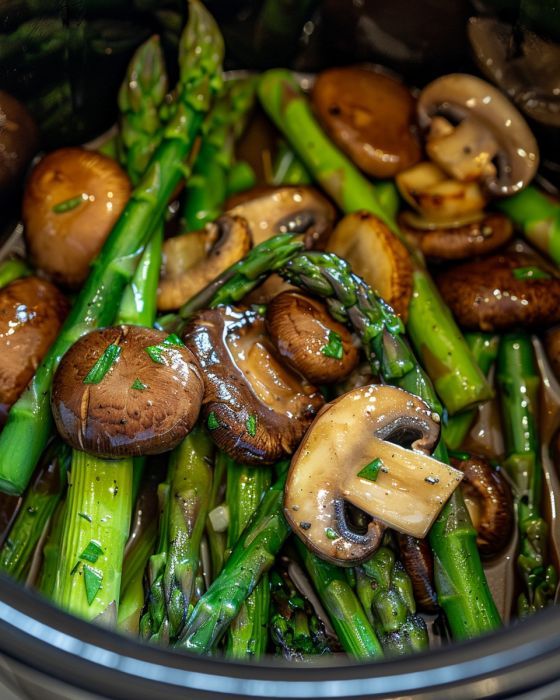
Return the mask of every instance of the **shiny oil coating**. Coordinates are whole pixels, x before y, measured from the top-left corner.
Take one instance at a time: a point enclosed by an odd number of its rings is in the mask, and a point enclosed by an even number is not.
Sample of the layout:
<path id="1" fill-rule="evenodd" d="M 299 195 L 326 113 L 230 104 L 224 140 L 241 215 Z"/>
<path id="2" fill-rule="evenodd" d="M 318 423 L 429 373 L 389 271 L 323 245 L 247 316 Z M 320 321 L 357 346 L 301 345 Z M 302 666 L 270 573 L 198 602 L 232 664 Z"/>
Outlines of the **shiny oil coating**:
<path id="1" fill-rule="evenodd" d="M 447 499 L 460 482 L 462 473 L 426 455 L 436 444 L 439 434 L 439 421 L 423 401 L 403 390 L 391 386 L 371 385 L 353 390 L 323 408 L 309 429 L 292 460 L 287 480 L 284 510 L 287 519 L 296 534 L 321 557 L 341 565 L 352 565 L 369 557 L 379 545 L 379 524 L 375 519 L 370 527 L 369 541 L 358 542 L 341 534 L 336 502 L 347 501 L 388 526 L 418 537 L 424 537 Z M 380 470 L 375 481 L 357 475 L 365 466 L 377 458 L 381 460 Z M 412 450 L 389 441 L 409 443 Z"/>
<path id="2" fill-rule="evenodd" d="M 59 290 L 53 284 L 35 277 L 27 277 L 12 282 L 0 290 L 0 425 L 2 421 L 1 416 L 16 400 L 28 384 L 41 360 L 56 337 L 69 308 L 69 304 Z"/>
<path id="3" fill-rule="evenodd" d="M 365 172 L 376 177 L 389 178 L 420 160 L 421 150 L 414 128 L 415 114 L 415 100 L 406 86 L 389 76 L 365 68 L 347 67 L 329 69 L 320 74 L 315 83 L 312 96 L 315 112 L 331 137 L 352 159 Z"/>
<path id="4" fill-rule="evenodd" d="M 199 370 L 190 351 L 183 346 L 167 345 L 161 350 L 162 363 L 154 361 L 146 351 L 147 347 L 161 344 L 167 337 L 167 333 L 133 326 L 120 326 L 94 331 L 78 340 L 64 356 L 54 377 L 51 403 L 56 425 L 63 438 L 74 448 L 103 457 L 114 457 L 156 454 L 172 449 L 189 433 L 198 418 L 203 394 L 203 385 Z M 121 354 L 98 384 L 84 384 L 84 379 L 111 343 L 121 347 Z"/>
<path id="5" fill-rule="evenodd" d="M 560 321 L 560 279 L 553 277 L 549 279 L 516 279 L 513 274 L 513 270 L 539 264 L 535 259 L 525 253 L 509 252 L 502 255 L 493 255 L 482 260 L 469 262 L 447 269 L 436 277 L 437 284 L 444 299 L 447 303 L 461 326 L 468 329 L 487 331 L 504 330 L 516 327 L 529 328 L 550 326 Z"/>
<path id="6" fill-rule="evenodd" d="M 212 436 L 217 445 L 238 462 L 251 465 L 270 464 L 292 453 L 296 448 L 315 415 L 324 403 L 322 396 L 316 388 L 276 358 L 271 341 L 266 334 L 264 318 L 253 310 L 238 311 L 231 306 L 201 312 L 185 331 L 184 340 L 195 356 L 203 371 L 205 389 L 203 404 L 203 412 Z"/>
<path id="7" fill-rule="evenodd" d="M 78 148 L 63 148 L 46 155 L 33 170 L 25 190 L 22 211 L 28 248 L 35 265 L 50 276 L 55 281 L 74 287 L 80 285 L 88 275 L 90 262 L 99 252 L 105 240 L 121 213 L 130 196 L 131 186 L 128 177 L 116 161 L 99 153 Z M 82 201 L 65 211 L 52 210 L 69 202 L 74 204 L 78 198 Z"/>
<path id="8" fill-rule="evenodd" d="M 321 384 L 341 381 L 357 366 L 359 359 L 358 350 L 353 344 L 351 335 L 347 328 L 333 319 L 323 304 L 316 300 L 301 293 L 288 291 L 280 294 L 274 298 L 267 308 L 266 317 L 266 326 L 270 336 L 280 355 L 292 366 L 312 383 Z M 340 358 L 329 356 L 324 352 L 329 346 L 331 333 L 335 333 L 342 347 Z"/>

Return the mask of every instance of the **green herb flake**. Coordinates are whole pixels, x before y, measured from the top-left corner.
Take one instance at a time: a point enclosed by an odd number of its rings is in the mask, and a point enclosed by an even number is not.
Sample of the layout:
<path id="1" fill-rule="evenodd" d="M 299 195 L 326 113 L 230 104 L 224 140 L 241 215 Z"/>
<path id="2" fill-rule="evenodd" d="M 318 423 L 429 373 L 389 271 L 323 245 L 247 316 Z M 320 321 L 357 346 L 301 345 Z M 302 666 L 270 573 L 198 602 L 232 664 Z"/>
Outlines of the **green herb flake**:
<path id="1" fill-rule="evenodd" d="M 377 480 L 379 472 L 383 466 L 383 462 L 380 458 L 376 458 L 362 468 L 362 469 L 357 475 L 358 477 L 374 482 Z"/>
<path id="2" fill-rule="evenodd" d="M 333 528 L 329 527 L 325 529 L 325 533 L 326 537 L 330 540 L 334 540 L 339 538 L 339 535 Z"/>
<path id="3" fill-rule="evenodd" d="M 340 335 L 334 330 L 329 331 L 328 341 L 327 345 L 323 346 L 321 349 L 321 353 L 327 357 L 333 358 L 339 360 L 343 359 L 344 352 L 343 348 L 342 339 Z"/>
<path id="4" fill-rule="evenodd" d="M 91 563 L 96 563 L 97 559 L 104 553 L 100 545 L 96 541 L 91 540 L 86 547 L 82 553 L 79 558 L 83 560 L 87 561 Z"/>
<path id="5" fill-rule="evenodd" d="M 87 200 L 87 195 L 81 194 L 77 196 L 61 202 L 53 206 L 52 209 L 53 212 L 58 214 L 65 213 L 74 209 Z"/>
<path id="6" fill-rule="evenodd" d="M 255 437 L 257 428 L 257 420 L 255 415 L 250 415 L 247 419 L 245 423 L 246 429 L 251 437 Z"/>
<path id="7" fill-rule="evenodd" d="M 220 427 L 220 423 L 216 415 L 213 411 L 209 413 L 207 420 L 207 426 L 209 430 L 214 430 Z"/>
<path id="8" fill-rule="evenodd" d="M 103 579 L 103 573 L 86 564 L 83 567 L 84 583 L 88 605 L 92 604 L 97 594 L 101 587 L 101 583 Z"/>
<path id="9" fill-rule="evenodd" d="M 512 271 L 513 277 L 517 280 L 530 280 L 547 279 L 551 279 L 551 275 L 546 272 L 540 268 L 536 266 L 528 266 L 526 267 L 521 267 L 517 268 Z"/>
<path id="10" fill-rule="evenodd" d="M 101 382 L 114 363 L 117 361 L 121 353 L 121 347 L 113 343 L 106 348 L 106 349 L 102 355 L 93 366 L 83 380 L 83 384 L 97 384 Z"/>
<path id="11" fill-rule="evenodd" d="M 150 388 L 145 384 L 138 378 L 137 377 L 131 386 L 131 389 L 142 391 L 147 390 L 145 389 Z"/>
<path id="12" fill-rule="evenodd" d="M 166 337 L 161 343 L 151 346 L 146 347 L 145 350 L 154 363 L 165 364 L 163 353 L 169 346 L 182 347 L 186 347 L 182 341 L 177 335 L 173 333 Z"/>

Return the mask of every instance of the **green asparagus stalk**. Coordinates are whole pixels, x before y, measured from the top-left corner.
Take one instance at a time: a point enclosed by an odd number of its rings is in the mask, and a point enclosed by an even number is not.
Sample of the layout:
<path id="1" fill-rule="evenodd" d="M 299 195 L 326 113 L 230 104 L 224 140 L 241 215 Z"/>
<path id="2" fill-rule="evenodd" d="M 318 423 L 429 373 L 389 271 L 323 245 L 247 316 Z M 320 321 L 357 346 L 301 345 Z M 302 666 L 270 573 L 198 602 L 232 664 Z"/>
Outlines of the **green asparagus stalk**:
<path id="1" fill-rule="evenodd" d="M 528 241 L 552 259 L 555 263 L 560 264 L 560 202 L 552 200 L 534 186 L 529 186 L 519 193 L 511 197 L 498 201 L 497 205 L 521 230 Z"/>
<path id="2" fill-rule="evenodd" d="M 246 191 L 254 187 L 257 183 L 257 179 L 255 171 L 247 161 L 240 160 L 232 165 L 227 175 L 226 192 L 227 197 Z"/>
<path id="3" fill-rule="evenodd" d="M 253 78 L 230 81 L 226 83 L 223 92 L 208 115 L 204 124 L 202 145 L 193 168 L 193 173 L 187 182 L 183 215 L 184 224 L 187 230 L 192 231 L 202 228 L 205 224 L 214 220 L 221 214 L 230 184 L 229 176 L 234 163 L 234 152 L 235 144 L 245 128 L 248 116 L 254 104 L 256 83 Z"/>
<path id="4" fill-rule="evenodd" d="M 524 582 L 524 590 L 518 598 L 518 611 L 522 617 L 550 604 L 556 591 L 557 573 L 547 556 L 547 524 L 541 510 L 542 488 L 542 468 L 537 427 L 540 377 L 537 371 L 530 335 L 521 333 L 502 336 L 498 353 L 498 378 L 507 458 L 503 464 L 513 483 L 520 539 L 520 550 L 518 558 L 518 566 Z"/>
<path id="5" fill-rule="evenodd" d="M 0 552 L 0 569 L 20 581 L 25 579 L 36 547 L 44 531 L 60 500 L 66 485 L 66 475 L 70 460 L 70 448 L 57 440 L 47 447 L 36 470 L 36 474 L 25 495 L 20 509 L 7 538 Z"/>
<path id="6" fill-rule="evenodd" d="M 270 70 L 261 79 L 258 91 L 263 106 L 313 176 L 344 212 L 350 213 L 364 208 L 382 220 L 406 244 L 393 220 L 380 203 L 378 191 L 330 141 L 314 118 L 307 100 L 299 89 L 290 73 L 284 70 Z M 453 414 L 474 406 L 492 396 L 492 391 L 474 360 L 452 316 L 416 255 L 411 254 L 415 267 L 413 282 L 413 293 L 409 310 L 408 332 L 415 347 L 449 413 Z"/>
<path id="7" fill-rule="evenodd" d="M 306 185 L 311 184 L 312 180 L 310 174 L 301 160 L 283 140 L 277 150 L 273 164 L 271 185 Z"/>
<path id="8" fill-rule="evenodd" d="M 358 598 L 348 583 L 343 569 L 323 561 L 309 551 L 299 539 L 296 544 L 321 601 L 327 612 L 341 644 L 344 650 L 356 658 L 365 659 L 377 659 L 383 657 L 383 650 L 380 642 Z"/>
<path id="9" fill-rule="evenodd" d="M 207 518 L 206 529 L 206 534 L 209 546 L 210 552 L 212 571 L 212 576 L 215 578 L 222 569 L 226 547 L 226 536 L 225 532 L 217 532 L 215 531 L 209 518 Z M 218 452 L 215 459 L 211 493 L 209 500 L 209 513 L 220 504 L 220 495 L 227 468 L 228 457 L 222 452 Z"/>
<path id="10" fill-rule="evenodd" d="M 163 128 L 159 112 L 168 90 L 168 81 L 165 61 L 158 36 L 154 35 L 141 45 L 134 54 L 129 64 L 126 76 L 119 91 L 118 102 L 121 115 L 120 135 L 120 148 L 121 162 L 127 171 L 133 183 L 139 182 L 163 136 Z"/>
<path id="11" fill-rule="evenodd" d="M 254 590 L 263 574 L 269 570 L 273 563 L 276 555 L 289 534 L 290 530 L 283 515 L 283 493 L 285 482 L 285 474 L 267 491 L 257 510 L 237 542 L 221 572 L 195 606 L 177 643 L 177 647 L 202 654 L 208 653 L 221 638 L 230 624 L 238 615 L 244 602 Z"/>
<path id="12" fill-rule="evenodd" d="M 94 328 L 112 323 L 114 311 L 113 306 L 134 274 L 140 252 L 163 217 L 168 200 L 184 172 L 183 162 L 191 149 L 211 100 L 220 84 L 220 67 L 223 49 L 221 37 L 213 20 L 198 0 L 191 0 L 189 22 L 182 37 L 180 49 L 180 78 L 175 115 L 164 131 L 164 138 L 156 151 L 144 176 L 133 192 L 130 200 L 93 265 L 92 272 L 78 296 L 61 332 L 39 367 L 27 390 L 11 409 L 7 423 L 0 436 L 0 488 L 11 493 L 22 493 L 52 429 L 49 401 L 49 392 L 54 372 L 62 356 L 77 339 Z"/>
<path id="13" fill-rule="evenodd" d="M 465 333 L 465 339 L 478 365 L 483 373 L 487 375 L 495 361 L 497 356 L 499 338 L 490 334 L 479 332 Z M 442 429 L 443 438 L 446 445 L 450 450 L 456 450 L 461 446 L 469 431 L 476 414 L 475 409 L 470 410 L 451 417 Z"/>
<path id="14" fill-rule="evenodd" d="M 49 524 L 49 531 L 43 549 L 43 561 L 37 584 L 37 589 L 47 598 L 52 600 L 55 586 L 59 560 L 65 509 L 66 509 L 66 500 L 62 500 L 58 504 L 56 508 Z"/>
<path id="15" fill-rule="evenodd" d="M 226 643 L 226 654 L 234 658 L 257 658 L 265 653 L 268 640 L 267 626 L 269 613 L 270 591 L 268 575 L 264 573 L 256 588 L 242 605 L 239 614 L 232 622 L 228 631 Z M 232 549 L 242 534 L 247 524 L 257 508 L 265 491 L 270 487 L 270 469 L 266 467 L 247 467 L 228 460 L 227 475 L 227 504 L 229 509 L 228 548 Z"/>
<path id="16" fill-rule="evenodd" d="M 31 271 L 28 265 L 23 261 L 15 259 L 10 260 L 6 260 L 0 264 L 0 289 L 16 279 L 30 275 Z"/>

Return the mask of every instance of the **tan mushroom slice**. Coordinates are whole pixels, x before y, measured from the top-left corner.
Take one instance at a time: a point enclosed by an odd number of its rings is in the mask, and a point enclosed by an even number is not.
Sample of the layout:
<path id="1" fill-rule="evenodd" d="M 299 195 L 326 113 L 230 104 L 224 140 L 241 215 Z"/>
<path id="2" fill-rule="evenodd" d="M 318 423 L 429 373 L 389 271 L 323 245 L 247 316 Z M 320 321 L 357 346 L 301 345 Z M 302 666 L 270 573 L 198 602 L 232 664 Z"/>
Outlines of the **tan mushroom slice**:
<path id="1" fill-rule="evenodd" d="M 201 312 L 192 320 L 184 335 L 185 344 L 191 349 L 203 371 L 204 385 L 203 413 L 212 437 L 216 444 L 236 461 L 250 465 L 270 464 L 293 453 L 317 412 L 324 403 L 323 397 L 316 387 L 282 363 L 265 329 L 265 318 L 255 310 L 239 310 L 232 307 L 222 307 Z"/>
<path id="2" fill-rule="evenodd" d="M 435 164 L 430 162 L 422 162 L 396 176 L 396 184 L 403 198 L 414 208 L 430 221 L 446 224 L 452 224 L 455 220 L 480 213 L 488 201 L 477 182 L 461 182 L 456 179 L 452 179 L 439 167 Z"/>
<path id="3" fill-rule="evenodd" d="M 79 339 L 64 356 L 54 377 L 51 404 L 57 428 L 63 438 L 74 448 L 103 457 L 114 458 L 118 457 L 157 454 L 173 449 L 193 428 L 199 415 L 203 393 L 203 383 L 200 371 L 192 354 L 176 336 L 169 336 L 161 331 L 133 326 L 119 326 L 94 331 Z"/>
<path id="4" fill-rule="evenodd" d="M 257 245 L 278 233 L 293 232 L 304 234 L 306 246 L 310 248 L 324 249 L 327 240 L 332 230 L 335 218 L 335 209 L 315 188 L 303 186 L 284 186 L 282 187 L 259 187 L 231 198 L 226 204 L 227 213 L 231 216 L 240 216 L 247 220 L 253 240 L 253 244 Z"/>
<path id="5" fill-rule="evenodd" d="M 493 196 L 509 196 L 522 189 L 532 180 L 538 167 L 539 155 L 537 142 L 523 117 L 508 99 L 495 87 L 480 78 L 466 74 L 449 74 L 438 78 L 424 88 L 420 95 L 417 108 L 420 125 L 428 132 L 427 153 L 450 177 L 463 181 L 479 180 Z M 446 134 L 439 121 L 431 134 L 430 129 L 434 117 L 448 120 L 450 128 Z"/>
<path id="6" fill-rule="evenodd" d="M 400 315 L 406 320 L 412 291 L 412 279 L 413 269 L 409 254 L 404 246 L 379 219 L 366 212 L 359 212 L 345 216 L 338 225 L 329 240 L 327 249 L 348 261 L 354 272 L 365 280 Z"/>
<path id="7" fill-rule="evenodd" d="M 381 178 L 389 178 L 420 160 L 421 152 L 415 125 L 415 100 L 408 88 L 393 77 L 364 67 L 343 67 L 324 70 L 316 79 L 312 94 L 313 107 L 322 124 L 333 140 L 363 170 L 370 175 Z"/>
<path id="8" fill-rule="evenodd" d="M 518 252 L 509 252 L 499 255 L 493 255 L 478 261 L 472 261 L 448 268 L 436 276 L 436 282 L 443 297 L 461 326 L 467 329 L 487 331 L 508 330 L 516 327 L 527 328 L 547 327 L 560 322 L 560 279 L 554 276 L 553 271 L 546 269 L 534 256 Z"/>
<path id="9" fill-rule="evenodd" d="M 439 437 L 439 421 L 422 400 L 398 388 L 378 385 L 373 385 L 353 390 L 324 407 L 310 427 L 291 463 L 286 486 L 284 507 L 286 518 L 295 532 L 307 546 L 323 558 L 341 565 L 352 565 L 369 557 L 380 544 L 378 521 L 401 532 L 423 538 L 451 494 L 462 480 L 461 472 L 428 456 Z M 366 533 L 353 530 L 346 515 L 347 502 L 372 516 L 375 520 Z"/>
<path id="10" fill-rule="evenodd" d="M 203 289 L 220 274 L 247 254 L 251 247 L 252 240 L 247 222 L 239 216 L 223 216 L 199 232 L 189 233 L 169 239 L 163 245 L 163 268 L 158 291 L 158 310 L 165 311 L 177 309 L 197 293 Z"/>
<path id="11" fill-rule="evenodd" d="M 280 356 L 289 364 L 314 384 L 324 384 L 341 381 L 358 365 L 359 353 L 353 343 L 352 336 L 348 329 L 333 319 L 324 305 L 320 302 L 299 292 L 288 291 L 276 296 L 267 308 L 266 315 L 266 326 L 270 336 Z"/>
<path id="12" fill-rule="evenodd" d="M 474 221 L 455 226 L 437 226 L 432 222 L 419 221 L 411 211 L 405 211 L 399 217 L 399 225 L 401 230 L 408 238 L 414 246 L 418 247 L 427 258 L 438 260 L 460 260 L 490 253 L 506 244 L 513 237 L 513 227 L 511 222 L 505 215 L 498 213 L 490 213 L 480 216 Z"/>

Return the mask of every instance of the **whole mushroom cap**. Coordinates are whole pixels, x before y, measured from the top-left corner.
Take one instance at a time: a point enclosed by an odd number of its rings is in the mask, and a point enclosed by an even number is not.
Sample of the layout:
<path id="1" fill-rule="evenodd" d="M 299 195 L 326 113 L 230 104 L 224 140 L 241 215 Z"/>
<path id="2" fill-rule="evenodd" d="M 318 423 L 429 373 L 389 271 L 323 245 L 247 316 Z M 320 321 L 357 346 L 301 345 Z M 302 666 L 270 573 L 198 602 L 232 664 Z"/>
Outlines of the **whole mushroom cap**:
<path id="1" fill-rule="evenodd" d="M 10 192 L 14 186 L 19 184 L 29 163 L 37 150 L 39 143 L 39 136 L 37 126 L 25 106 L 18 100 L 7 92 L 0 90 L 0 194 Z"/>
<path id="2" fill-rule="evenodd" d="M 181 342 L 160 331 L 133 326 L 120 326 L 94 331 L 80 338 L 63 357 L 54 377 L 51 404 L 57 428 L 62 437 L 76 449 L 107 458 L 157 454 L 173 449 L 193 428 L 199 415 L 203 393 L 203 384 L 200 371 L 192 354 Z"/>

